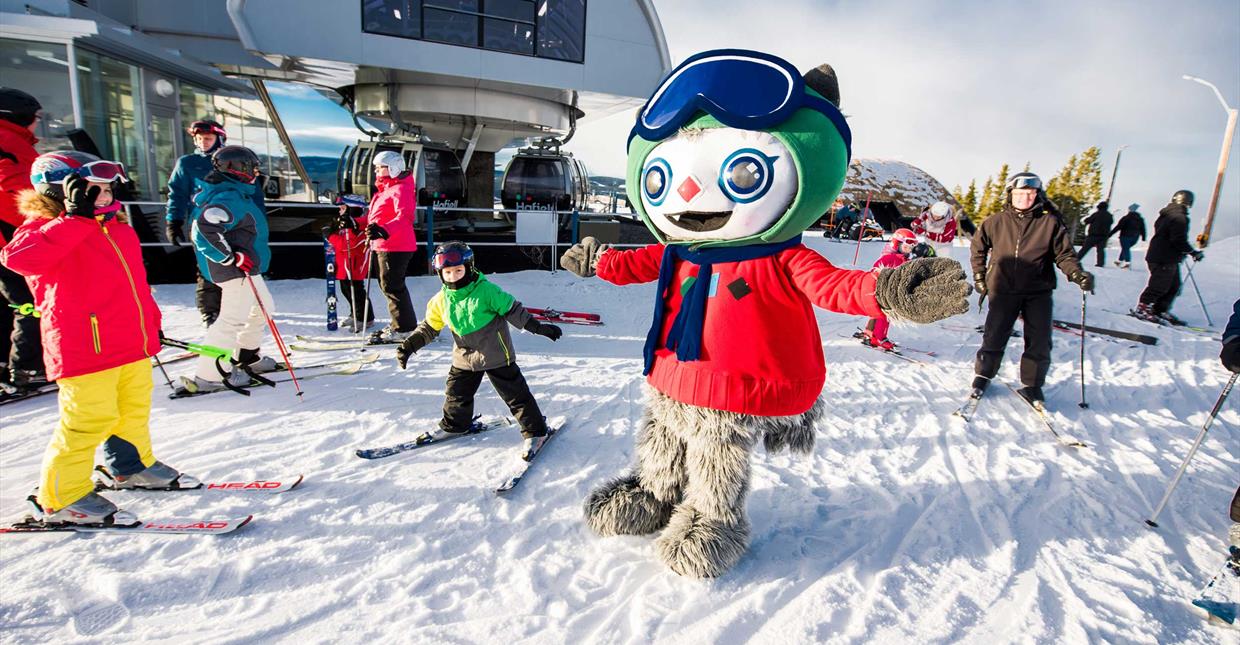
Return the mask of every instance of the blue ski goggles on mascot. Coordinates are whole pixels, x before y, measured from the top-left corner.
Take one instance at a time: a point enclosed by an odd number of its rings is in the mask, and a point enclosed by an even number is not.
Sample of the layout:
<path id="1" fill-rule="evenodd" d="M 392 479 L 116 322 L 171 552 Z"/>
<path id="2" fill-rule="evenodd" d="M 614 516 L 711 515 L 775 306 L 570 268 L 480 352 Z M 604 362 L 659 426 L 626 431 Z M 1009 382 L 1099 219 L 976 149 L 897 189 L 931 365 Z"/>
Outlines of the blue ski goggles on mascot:
<path id="1" fill-rule="evenodd" d="M 694 118 L 698 112 L 705 112 L 728 127 L 749 130 L 762 130 L 777 126 L 802 107 L 819 111 L 832 122 L 844 140 L 848 155 L 851 160 L 851 131 L 842 113 L 834 104 L 818 96 L 806 93 L 803 78 L 796 68 L 783 59 L 761 52 L 727 49 L 700 53 L 689 58 L 671 72 L 643 107 L 629 136 L 629 142 L 636 135 L 653 142 L 665 139 Z"/>

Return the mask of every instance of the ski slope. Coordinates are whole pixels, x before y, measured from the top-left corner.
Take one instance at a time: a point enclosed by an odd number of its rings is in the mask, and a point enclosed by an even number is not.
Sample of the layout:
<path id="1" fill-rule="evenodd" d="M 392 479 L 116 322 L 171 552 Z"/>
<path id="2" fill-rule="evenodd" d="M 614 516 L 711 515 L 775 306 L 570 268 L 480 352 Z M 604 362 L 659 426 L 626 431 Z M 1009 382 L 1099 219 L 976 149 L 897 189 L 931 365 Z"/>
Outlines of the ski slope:
<path id="1" fill-rule="evenodd" d="M 581 504 L 591 487 L 629 467 L 642 406 L 641 349 L 651 313 L 652 285 L 618 287 L 558 271 L 497 275 L 493 280 L 530 306 L 601 312 L 606 327 L 567 326 L 560 342 L 514 332 L 521 366 L 547 417 L 569 420 L 517 491 L 502 499 L 491 492 L 517 464 L 520 435 L 512 427 L 373 462 L 356 458 L 354 449 L 407 441 L 438 420 L 451 342 L 432 343 L 400 372 L 390 350 L 356 376 L 307 380 L 302 403 L 287 383 L 243 397 L 229 393 L 172 401 L 161 384 L 154 394 L 153 435 L 157 457 L 202 479 L 307 476 L 300 488 L 280 495 L 113 492 L 112 499 L 143 518 L 256 516 L 250 525 L 227 537 L 47 534 L 0 537 L 0 640 L 7 642 L 161 641 L 218 642 L 845 643 L 1032 642 L 1235 643 L 1236 635 L 1208 625 L 1189 601 L 1223 561 L 1228 503 L 1240 477 L 1240 401 L 1228 401 L 1155 530 L 1143 526 L 1226 381 L 1216 338 L 1159 328 L 1115 313 L 1132 307 L 1147 276 L 1139 249 L 1133 270 L 1100 269 L 1089 323 L 1159 336 L 1157 347 L 1087 339 L 1088 410 L 1080 410 L 1076 337 L 1057 331 L 1046 401 L 1062 430 L 1091 446 L 1078 452 L 1062 448 L 1008 388 L 992 388 L 969 427 L 950 415 L 966 396 L 979 339 L 977 310 L 941 325 L 893 328 L 894 340 L 940 354 L 922 367 L 862 347 L 849 335 L 863 320 L 820 311 L 829 404 L 811 457 L 755 453 L 749 509 L 754 539 L 747 555 L 720 580 L 679 579 L 655 560 L 651 537 L 596 538 L 581 521 Z M 0 407 L 0 511 L 6 519 L 22 513 L 58 413 L 48 397 Z M 1213 244 L 1196 273 L 1217 329 L 1221 329 L 1240 290 L 1240 239 Z M 272 283 L 283 333 L 324 335 L 321 280 Z M 200 338 L 192 284 L 157 287 L 170 337 Z M 843 267 L 851 264 L 855 244 L 828 242 L 811 233 L 806 242 Z M 1055 316 L 1079 321 L 1080 292 L 1060 278 Z M 434 276 L 408 280 L 419 314 L 438 284 Z M 482 386 L 477 411 L 490 416 L 507 413 L 488 383 Z M 1193 324 L 1205 324 L 1190 287 L 1174 310 Z M 1019 338 L 1011 346 L 1000 378 L 1015 384 Z M 881 247 L 875 242 L 862 244 L 860 264 L 868 269 Z"/>

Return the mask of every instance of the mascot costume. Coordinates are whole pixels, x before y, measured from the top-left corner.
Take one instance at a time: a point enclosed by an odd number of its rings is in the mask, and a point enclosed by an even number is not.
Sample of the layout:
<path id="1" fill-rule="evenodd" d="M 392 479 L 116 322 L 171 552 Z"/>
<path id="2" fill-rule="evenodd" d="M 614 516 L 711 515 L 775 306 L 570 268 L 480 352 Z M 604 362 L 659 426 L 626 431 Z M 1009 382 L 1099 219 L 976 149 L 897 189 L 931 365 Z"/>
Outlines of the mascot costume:
<path id="1" fill-rule="evenodd" d="M 586 523 L 600 536 L 661 533 L 655 544 L 659 558 L 678 575 L 715 578 L 730 569 L 747 550 L 750 529 L 744 506 L 750 483 L 749 453 L 760 440 L 768 451 L 811 452 L 815 425 L 824 411 L 820 397 L 826 376 L 823 349 L 812 306 L 848 314 L 925 323 L 967 311 L 970 288 L 959 262 L 940 258 L 920 259 L 880 272 L 840 269 L 801 243 L 801 233 L 827 211 L 843 185 L 850 158 L 851 132 L 839 108 L 838 84 L 831 66 L 822 65 L 803 76 L 789 63 L 769 54 L 742 50 L 718 50 L 696 54 L 670 72 L 639 113 L 628 142 L 627 194 L 659 243 L 624 252 L 587 237 L 561 257 L 561 266 L 582 277 L 595 276 L 617 285 L 658 281 L 657 297 L 644 350 L 647 398 L 637 440 L 635 470 L 594 490 L 585 503 Z"/>

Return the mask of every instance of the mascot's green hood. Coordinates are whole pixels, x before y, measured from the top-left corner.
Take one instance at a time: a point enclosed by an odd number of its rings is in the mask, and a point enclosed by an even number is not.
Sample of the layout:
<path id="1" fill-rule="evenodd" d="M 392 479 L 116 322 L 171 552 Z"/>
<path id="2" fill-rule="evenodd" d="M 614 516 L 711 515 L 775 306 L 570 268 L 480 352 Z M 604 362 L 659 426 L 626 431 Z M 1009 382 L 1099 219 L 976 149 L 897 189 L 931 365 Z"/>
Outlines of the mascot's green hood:
<path id="1" fill-rule="evenodd" d="M 692 74 L 681 71 L 705 59 L 727 58 L 730 63 L 743 56 L 756 57 L 769 66 L 781 65 L 783 69 L 796 71 L 788 62 L 770 55 L 742 50 L 716 50 L 696 55 L 678 66 L 664 81 L 640 113 L 629 142 L 626 182 L 628 200 L 641 215 L 648 228 L 661 243 L 686 244 L 698 248 L 736 247 L 754 244 L 783 242 L 798 236 L 827 212 L 842 188 L 850 160 L 851 134 L 839 109 L 838 87 L 834 72 L 828 65 L 819 66 L 804 76 L 789 81 L 804 103 L 761 121 L 750 116 L 739 117 L 726 111 L 727 96 L 718 101 L 711 93 L 733 93 L 737 96 L 754 91 L 777 95 L 769 83 L 760 83 L 756 91 L 736 77 L 735 70 L 719 70 L 728 76 L 725 82 L 700 81 L 700 87 L 676 87 L 693 83 Z M 642 200 L 642 173 L 651 152 L 662 142 L 674 136 L 678 130 L 730 128 L 768 132 L 791 152 L 797 173 L 797 193 L 784 213 L 762 232 L 737 239 L 671 240 L 653 224 Z M 648 126 L 646 122 L 658 122 L 656 117 L 676 110 L 689 119 L 676 127 L 674 116 L 663 120 L 661 131 Z"/>

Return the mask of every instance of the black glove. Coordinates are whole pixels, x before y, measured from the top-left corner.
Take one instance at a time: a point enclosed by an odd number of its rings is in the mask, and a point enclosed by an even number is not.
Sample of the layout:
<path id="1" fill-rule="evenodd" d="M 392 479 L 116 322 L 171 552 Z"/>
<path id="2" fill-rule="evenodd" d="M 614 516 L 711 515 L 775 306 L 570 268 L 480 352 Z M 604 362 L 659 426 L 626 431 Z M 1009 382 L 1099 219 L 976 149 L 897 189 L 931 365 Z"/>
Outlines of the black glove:
<path id="1" fill-rule="evenodd" d="M 1240 337 L 1236 337 L 1231 339 L 1223 345 L 1220 355 L 1220 360 L 1225 368 L 1234 373 L 1240 373 Z"/>
<path id="2" fill-rule="evenodd" d="M 970 305 L 966 299 L 971 291 L 960 263 L 949 258 L 935 258 L 914 259 L 897 267 L 880 271 L 877 277 L 875 296 L 881 309 L 893 320 L 904 320 L 920 323 L 928 323 L 967 312 Z"/>
<path id="3" fill-rule="evenodd" d="M 1095 284 L 1094 276 L 1089 272 L 1082 270 L 1078 270 L 1068 277 L 1070 281 L 1078 285 L 1081 289 L 1083 291 L 1093 292 Z"/>
<path id="4" fill-rule="evenodd" d="M 1204 253 L 1199 250 L 1195 250 L 1190 253 L 1191 257 L 1193 258 L 1195 262 L 1201 262 L 1204 258 Z"/>
<path id="5" fill-rule="evenodd" d="M 988 290 L 985 280 L 985 274 L 979 273 L 974 277 L 974 288 L 976 292 L 982 296 L 987 296 Z"/>
<path id="6" fill-rule="evenodd" d="M 402 370 L 406 369 L 408 359 L 427 344 L 427 339 L 420 333 L 411 333 L 398 347 L 396 353 L 399 366 Z"/>
<path id="7" fill-rule="evenodd" d="M 909 253 L 909 258 L 915 258 L 934 257 L 937 255 L 934 247 L 926 243 L 922 242 L 915 245 Z"/>
<path id="8" fill-rule="evenodd" d="M 339 215 L 338 216 L 335 221 L 337 230 L 347 229 L 355 233 L 359 232 L 360 229 L 356 219 L 347 213 Z"/>
<path id="9" fill-rule="evenodd" d="M 579 243 L 573 246 L 561 257 L 560 262 L 561 267 L 581 277 L 594 277 L 599 257 L 610 248 L 608 245 L 602 244 L 596 239 L 592 237 L 586 237 Z"/>
<path id="10" fill-rule="evenodd" d="M 66 213 L 70 215 L 93 218 L 95 217 L 95 201 L 101 191 L 100 187 L 91 185 L 85 178 L 75 174 L 69 176 L 64 183 Z"/>
<path id="11" fill-rule="evenodd" d="M 532 319 L 525 325 L 524 329 L 529 332 L 546 337 L 553 341 L 557 341 L 561 337 L 563 332 L 561 328 L 553 324 L 544 323 L 536 319 Z"/>
<path id="12" fill-rule="evenodd" d="M 366 229 L 366 234 L 369 240 L 382 239 L 389 239 L 390 235 L 383 227 L 374 223 L 370 223 Z"/>
<path id="13" fill-rule="evenodd" d="M 183 222 L 179 221 L 166 221 L 165 231 L 168 242 L 175 247 L 180 247 L 187 242 L 183 228 Z"/>

